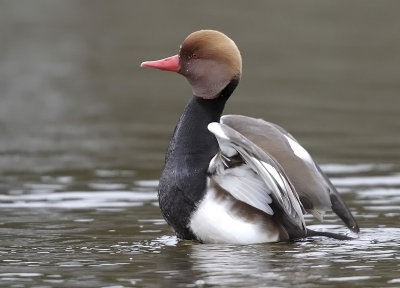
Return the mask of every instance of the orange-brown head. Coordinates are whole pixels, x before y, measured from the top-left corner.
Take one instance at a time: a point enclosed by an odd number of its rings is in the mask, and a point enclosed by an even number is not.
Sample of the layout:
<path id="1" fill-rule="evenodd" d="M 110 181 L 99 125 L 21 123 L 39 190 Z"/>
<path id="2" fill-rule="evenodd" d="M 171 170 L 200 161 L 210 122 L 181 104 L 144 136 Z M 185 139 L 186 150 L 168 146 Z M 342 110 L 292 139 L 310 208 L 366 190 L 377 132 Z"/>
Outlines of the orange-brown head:
<path id="1" fill-rule="evenodd" d="M 207 99 L 215 98 L 229 83 L 233 79 L 240 79 L 242 68 L 242 62 L 240 53 L 235 43 L 223 33 L 213 30 L 201 30 L 190 34 L 184 41 L 181 46 L 179 54 L 171 57 L 155 61 L 142 62 L 141 66 L 151 67 L 169 71 L 177 72 L 185 76 L 192 87 L 193 95 Z"/>

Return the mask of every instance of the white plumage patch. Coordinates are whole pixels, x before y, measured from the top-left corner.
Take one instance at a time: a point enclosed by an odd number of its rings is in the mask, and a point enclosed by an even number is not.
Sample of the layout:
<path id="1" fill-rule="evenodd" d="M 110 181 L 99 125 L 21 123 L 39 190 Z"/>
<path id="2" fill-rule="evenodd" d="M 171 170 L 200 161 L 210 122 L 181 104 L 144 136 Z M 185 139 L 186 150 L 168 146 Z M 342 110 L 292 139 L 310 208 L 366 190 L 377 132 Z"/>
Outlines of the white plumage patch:
<path id="1" fill-rule="evenodd" d="M 302 159 L 303 161 L 314 164 L 314 162 L 311 157 L 309 153 L 296 141 L 290 137 L 289 137 L 286 135 L 284 135 L 288 142 L 295 155 Z"/>
<path id="2" fill-rule="evenodd" d="M 227 157 L 231 157 L 236 154 L 238 154 L 236 150 L 232 148 L 229 137 L 226 135 L 220 124 L 216 122 L 213 122 L 208 125 L 208 130 L 214 134 L 217 137 L 220 148 Z"/>
<path id="3" fill-rule="evenodd" d="M 248 244 L 268 242 L 275 242 L 279 240 L 279 234 L 278 230 L 271 231 L 267 231 L 263 222 L 263 218 L 257 219 L 250 221 L 235 214 L 235 212 L 232 208 L 236 200 L 232 198 L 227 199 L 223 199 L 216 197 L 216 192 L 214 188 L 209 188 L 204 198 L 199 204 L 197 209 L 192 215 L 189 226 L 193 233 L 204 243 L 220 243 L 243 244 Z"/>

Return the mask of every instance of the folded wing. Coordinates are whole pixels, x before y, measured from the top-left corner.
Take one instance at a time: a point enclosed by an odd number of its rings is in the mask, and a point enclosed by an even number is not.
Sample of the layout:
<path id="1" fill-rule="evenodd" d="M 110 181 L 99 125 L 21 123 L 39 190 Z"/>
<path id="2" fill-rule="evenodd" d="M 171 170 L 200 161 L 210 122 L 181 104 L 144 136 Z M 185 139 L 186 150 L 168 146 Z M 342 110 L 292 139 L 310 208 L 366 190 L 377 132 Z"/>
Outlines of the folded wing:
<path id="1" fill-rule="evenodd" d="M 288 221 L 299 229 L 305 231 L 305 225 L 302 206 L 296 191 L 283 170 L 274 158 L 240 133 L 224 124 L 218 123 L 212 123 L 207 127 L 217 138 L 220 148 L 220 152 L 212 160 L 209 167 L 209 174 L 215 181 L 235 198 L 268 214 L 273 216 L 274 212 L 273 207 L 278 207 L 281 212 L 282 210 L 287 222 Z"/>
<path id="2" fill-rule="evenodd" d="M 354 218 L 337 191 L 323 171 L 314 161 L 310 155 L 298 142 L 294 137 L 278 125 L 259 119 L 238 115 L 226 115 L 221 118 L 221 123 L 231 128 L 241 134 L 254 144 L 273 158 L 290 180 L 299 196 L 300 201 L 307 212 L 311 213 L 322 221 L 325 211 L 332 209 L 344 222 L 348 228 L 354 232 L 359 232 L 359 228 Z"/>

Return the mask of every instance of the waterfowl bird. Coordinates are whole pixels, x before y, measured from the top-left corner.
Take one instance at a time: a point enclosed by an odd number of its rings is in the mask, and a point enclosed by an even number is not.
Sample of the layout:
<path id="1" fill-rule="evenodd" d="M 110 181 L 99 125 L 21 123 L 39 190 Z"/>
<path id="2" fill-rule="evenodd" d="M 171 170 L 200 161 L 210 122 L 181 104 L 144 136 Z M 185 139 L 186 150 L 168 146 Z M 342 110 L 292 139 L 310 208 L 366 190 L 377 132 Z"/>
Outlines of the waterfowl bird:
<path id="1" fill-rule="evenodd" d="M 184 76 L 192 88 L 193 96 L 184 110 L 175 129 L 166 154 L 165 165 L 160 179 L 158 192 L 160 209 L 167 222 L 180 238 L 196 240 L 205 243 L 232 243 L 243 244 L 284 241 L 319 235 L 347 240 L 347 236 L 324 232 L 318 232 L 306 228 L 304 213 L 309 212 L 321 220 L 325 211 L 332 209 L 344 222 L 351 231 L 358 233 L 359 229 L 353 216 L 329 179 L 295 138 L 278 125 L 259 119 L 237 115 L 227 115 L 221 117 L 225 104 L 238 84 L 242 74 L 242 62 L 241 55 L 235 43 L 223 33 L 212 30 L 200 30 L 189 35 L 182 44 L 178 55 L 155 61 L 142 62 L 141 66 L 176 72 Z"/>

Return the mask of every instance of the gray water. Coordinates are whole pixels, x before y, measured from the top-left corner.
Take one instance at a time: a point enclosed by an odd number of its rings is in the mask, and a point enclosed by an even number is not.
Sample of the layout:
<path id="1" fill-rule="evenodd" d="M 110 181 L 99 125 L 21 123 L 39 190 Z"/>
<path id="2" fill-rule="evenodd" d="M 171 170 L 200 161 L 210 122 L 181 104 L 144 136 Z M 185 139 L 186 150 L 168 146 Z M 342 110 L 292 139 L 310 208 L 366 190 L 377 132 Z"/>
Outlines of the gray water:
<path id="1" fill-rule="evenodd" d="M 400 3 L 396 1 L 261 1 L 257 2 L 221 1 L 180 2 L 172 1 L 0 1 L 0 287 L 353 287 L 400 287 L 399 239 L 400 193 L 400 35 Z M 162 218 L 157 205 L 156 188 L 167 144 L 177 120 L 190 95 L 190 89 L 182 77 L 175 74 L 139 68 L 140 62 L 173 55 L 186 35 L 201 28 L 219 29 L 232 37 L 241 49 L 244 65 L 242 81 L 226 107 L 226 113 L 238 113 L 266 119 L 284 126 L 306 147 L 339 189 L 361 226 L 360 236 L 356 240 L 342 241 L 320 238 L 292 243 L 248 245 L 205 245 L 176 239 Z M 348 233 L 334 215 L 328 214 L 324 225 L 307 216 L 307 223 L 312 229 Z"/>

